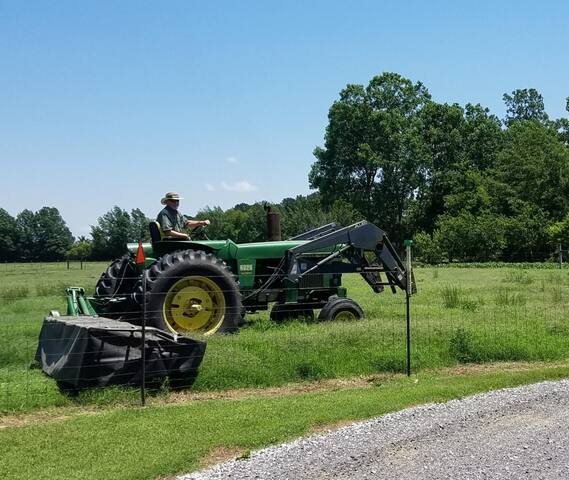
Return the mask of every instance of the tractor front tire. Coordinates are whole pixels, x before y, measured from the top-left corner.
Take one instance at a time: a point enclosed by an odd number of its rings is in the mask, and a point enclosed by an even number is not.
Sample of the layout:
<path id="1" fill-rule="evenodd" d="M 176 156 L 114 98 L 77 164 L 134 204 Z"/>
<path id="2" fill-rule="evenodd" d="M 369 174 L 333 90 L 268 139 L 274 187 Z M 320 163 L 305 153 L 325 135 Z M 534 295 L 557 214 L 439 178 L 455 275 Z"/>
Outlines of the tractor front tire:
<path id="1" fill-rule="evenodd" d="M 218 333 L 232 333 L 237 331 L 242 309 L 241 296 L 238 285 L 226 264 L 214 255 L 203 251 L 185 250 L 166 254 L 145 272 L 147 288 L 147 317 L 149 325 L 181 335 L 196 333 L 207 335 Z"/>
<path id="2" fill-rule="evenodd" d="M 321 321 L 344 320 L 342 321 L 358 320 L 362 319 L 364 315 L 363 311 L 359 305 L 353 300 L 346 298 L 340 298 L 336 297 L 328 301 L 322 309 L 318 318 Z"/>

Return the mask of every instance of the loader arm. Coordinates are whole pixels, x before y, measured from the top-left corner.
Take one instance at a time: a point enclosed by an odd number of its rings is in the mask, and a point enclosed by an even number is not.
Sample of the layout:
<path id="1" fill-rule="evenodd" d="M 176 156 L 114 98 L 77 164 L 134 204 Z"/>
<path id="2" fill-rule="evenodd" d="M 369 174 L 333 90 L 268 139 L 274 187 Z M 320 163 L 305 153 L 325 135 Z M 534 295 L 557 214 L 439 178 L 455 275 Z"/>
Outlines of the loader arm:
<path id="1" fill-rule="evenodd" d="M 287 251 L 286 256 L 285 272 L 287 280 L 296 283 L 307 275 L 315 273 L 360 273 L 364 279 L 376 293 L 380 293 L 387 284 L 395 294 L 396 287 L 406 291 L 407 283 L 407 275 L 411 273 L 411 293 L 417 292 L 412 272 L 407 272 L 403 263 L 399 257 L 384 231 L 367 221 L 362 221 L 349 226 L 336 230 L 292 248 Z M 318 252 L 331 252 L 317 262 L 311 264 L 306 262 L 307 256 Z M 340 257 L 346 259 L 349 263 L 330 262 Z M 385 273 L 387 282 L 381 280 L 381 272 Z"/>

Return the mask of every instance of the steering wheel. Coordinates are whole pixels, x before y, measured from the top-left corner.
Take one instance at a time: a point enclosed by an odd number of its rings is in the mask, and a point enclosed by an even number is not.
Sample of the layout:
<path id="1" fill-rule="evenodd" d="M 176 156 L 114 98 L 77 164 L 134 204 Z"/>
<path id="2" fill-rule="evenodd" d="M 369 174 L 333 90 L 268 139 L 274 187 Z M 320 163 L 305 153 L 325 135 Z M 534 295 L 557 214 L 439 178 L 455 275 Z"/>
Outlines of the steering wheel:
<path id="1" fill-rule="evenodd" d="M 206 227 L 202 225 L 201 225 L 189 230 L 190 231 L 190 235 L 192 238 L 197 237 L 197 239 L 208 240 L 210 240 L 206 233 Z"/>

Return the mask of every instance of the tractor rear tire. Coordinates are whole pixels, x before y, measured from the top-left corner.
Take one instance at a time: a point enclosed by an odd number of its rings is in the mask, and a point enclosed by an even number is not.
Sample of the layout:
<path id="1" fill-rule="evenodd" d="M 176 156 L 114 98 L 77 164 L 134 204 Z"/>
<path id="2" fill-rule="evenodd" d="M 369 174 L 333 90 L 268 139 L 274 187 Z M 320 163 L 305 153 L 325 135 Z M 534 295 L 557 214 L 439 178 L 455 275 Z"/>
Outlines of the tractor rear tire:
<path id="1" fill-rule="evenodd" d="M 321 321 L 344 320 L 342 321 L 358 320 L 362 319 L 364 315 L 362 308 L 354 301 L 348 298 L 342 298 L 336 297 L 328 301 L 322 309 L 318 318 Z"/>
<path id="2" fill-rule="evenodd" d="M 132 293 L 138 279 L 134 266 L 130 261 L 130 255 L 126 254 L 121 257 L 113 261 L 105 271 L 101 275 L 95 287 L 94 297 L 104 300 L 117 295 Z"/>
<path id="3" fill-rule="evenodd" d="M 197 333 L 208 335 L 216 333 L 232 333 L 237 331 L 242 309 L 241 295 L 235 278 L 225 263 L 214 255 L 203 251 L 185 250 L 166 254 L 145 272 L 147 289 L 147 319 L 150 326 L 182 335 Z"/>
<path id="4" fill-rule="evenodd" d="M 289 304 L 275 303 L 270 313 L 270 319 L 276 323 L 281 323 L 302 318 L 310 322 L 314 320 L 314 310 L 304 307 L 300 304 Z"/>

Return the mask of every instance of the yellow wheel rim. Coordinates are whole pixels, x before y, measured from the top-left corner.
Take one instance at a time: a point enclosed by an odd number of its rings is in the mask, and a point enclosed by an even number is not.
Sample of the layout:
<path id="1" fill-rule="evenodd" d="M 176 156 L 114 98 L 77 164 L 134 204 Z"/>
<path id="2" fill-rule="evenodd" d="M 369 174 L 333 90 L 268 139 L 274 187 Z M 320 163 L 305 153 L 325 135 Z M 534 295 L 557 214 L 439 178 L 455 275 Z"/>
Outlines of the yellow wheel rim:
<path id="1" fill-rule="evenodd" d="M 171 286 L 166 295 L 163 307 L 163 316 L 169 329 L 176 334 L 181 334 L 193 332 L 198 332 L 207 335 L 215 333 L 223 324 L 225 312 L 225 300 L 222 289 L 211 279 L 203 276 L 189 276 L 179 280 Z"/>
<path id="2" fill-rule="evenodd" d="M 336 320 L 343 321 L 348 321 L 357 320 L 358 318 L 354 312 L 347 310 L 342 310 L 336 315 L 334 319 Z"/>

